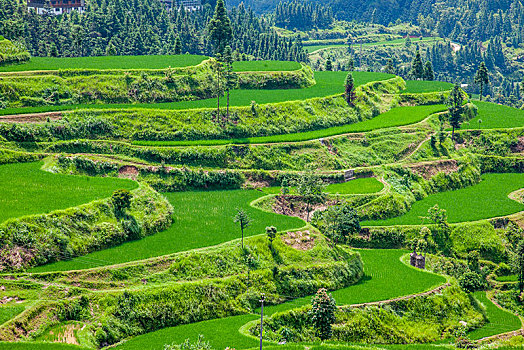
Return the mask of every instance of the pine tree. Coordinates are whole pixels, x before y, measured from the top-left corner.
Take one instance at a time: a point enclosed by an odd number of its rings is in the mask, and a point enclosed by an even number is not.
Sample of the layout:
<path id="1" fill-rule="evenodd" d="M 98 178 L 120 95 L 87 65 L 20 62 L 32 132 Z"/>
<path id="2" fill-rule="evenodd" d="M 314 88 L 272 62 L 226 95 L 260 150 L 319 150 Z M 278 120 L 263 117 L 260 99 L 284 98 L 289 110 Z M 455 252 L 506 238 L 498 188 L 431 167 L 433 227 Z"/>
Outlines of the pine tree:
<path id="1" fill-rule="evenodd" d="M 327 71 L 331 71 L 333 70 L 333 66 L 331 58 L 328 58 L 326 62 L 325 69 Z"/>
<path id="2" fill-rule="evenodd" d="M 464 97 L 461 89 L 459 85 L 456 83 L 448 98 L 447 104 L 448 106 L 448 118 L 449 122 L 452 127 L 452 135 L 451 139 L 454 140 L 454 136 L 455 130 L 460 128 L 462 122 L 462 118 Z"/>
<path id="3" fill-rule="evenodd" d="M 417 51 L 416 55 L 412 63 L 412 67 L 411 74 L 415 80 L 420 80 L 424 78 L 424 67 L 421 56 L 420 51 Z"/>
<path id="4" fill-rule="evenodd" d="M 424 80 L 431 81 L 435 80 L 435 74 L 434 76 L 433 66 L 431 62 L 429 61 L 427 61 L 425 65 L 424 72 Z"/>
<path id="5" fill-rule="evenodd" d="M 486 66 L 484 62 L 481 62 L 479 67 L 474 78 L 474 83 L 480 86 L 480 99 L 482 102 L 482 99 L 484 91 L 484 87 L 489 84 L 489 74 Z"/>
<path id="6" fill-rule="evenodd" d="M 335 312 L 337 308 L 335 300 L 331 295 L 327 293 L 326 289 L 320 288 L 312 299 L 312 307 L 310 311 L 310 318 L 313 323 L 317 335 L 322 340 L 326 340 L 330 338 L 332 334 L 332 325 L 336 320 Z"/>
<path id="7" fill-rule="evenodd" d="M 237 84 L 238 78 L 236 74 L 233 70 L 233 56 L 231 47 L 229 45 L 225 48 L 223 57 L 225 72 L 225 89 L 227 97 L 226 118 L 229 119 L 230 101 L 230 90 L 234 89 Z"/>
<path id="8" fill-rule="evenodd" d="M 214 15 L 209 23 L 208 27 L 209 39 L 214 43 L 215 53 L 223 53 L 226 45 L 232 40 L 233 32 L 230 19 L 229 19 L 225 5 L 223 0 L 218 0 L 215 9 Z"/>
<path id="9" fill-rule="evenodd" d="M 354 63 L 353 57 L 352 59 L 351 56 L 348 60 L 347 66 L 347 70 L 350 72 L 353 72 L 355 68 Z"/>
<path id="10" fill-rule="evenodd" d="M 392 74 L 396 74 L 396 72 L 395 68 L 393 64 L 393 60 L 389 58 L 387 64 L 384 69 L 385 73 Z"/>
<path id="11" fill-rule="evenodd" d="M 174 53 L 175 55 L 179 55 L 182 54 L 182 46 L 181 41 L 179 36 L 177 36 L 177 38 L 175 40 Z"/>
<path id="12" fill-rule="evenodd" d="M 350 71 L 347 76 L 345 82 L 345 91 L 344 95 L 345 99 L 349 106 L 354 106 L 354 102 L 356 97 L 354 90 L 354 80 L 353 75 Z"/>

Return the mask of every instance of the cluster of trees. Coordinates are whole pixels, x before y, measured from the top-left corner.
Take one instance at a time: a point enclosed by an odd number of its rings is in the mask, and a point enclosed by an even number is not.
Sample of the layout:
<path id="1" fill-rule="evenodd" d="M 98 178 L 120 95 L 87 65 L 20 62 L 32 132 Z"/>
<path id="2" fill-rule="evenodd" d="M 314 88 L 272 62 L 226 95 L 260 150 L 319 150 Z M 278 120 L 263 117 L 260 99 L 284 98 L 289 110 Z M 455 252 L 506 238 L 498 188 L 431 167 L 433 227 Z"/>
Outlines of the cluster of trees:
<path id="1" fill-rule="evenodd" d="M 213 44 L 209 39 L 207 29 L 215 11 L 211 3 L 205 2 L 201 11 L 169 10 L 158 0 L 90 0 L 84 13 L 74 12 L 58 16 L 50 14 L 39 15 L 32 11 L 27 11 L 26 2 L 21 0 L 0 0 L 0 31 L 6 38 L 23 42 L 32 56 L 59 56 L 63 57 L 86 56 L 122 55 L 171 54 L 187 53 L 210 55 L 213 51 Z M 278 37 L 271 27 L 269 21 L 256 16 L 252 10 L 241 5 L 230 9 L 228 13 L 231 23 L 231 36 L 229 44 L 234 52 L 245 54 L 252 58 L 307 61 L 307 55 L 303 49 L 301 43 L 292 39 Z"/>
<path id="2" fill-rule="evenodd" d="M 295 0 L 295 1 L 280 2 L 275 9 L 275 24 L 280 27 L 291 29 L 306 30 L 310 30 L 314 28 L 327 28 L 334 22 L 332 8 L 318 3 L 304 2 Z"/>

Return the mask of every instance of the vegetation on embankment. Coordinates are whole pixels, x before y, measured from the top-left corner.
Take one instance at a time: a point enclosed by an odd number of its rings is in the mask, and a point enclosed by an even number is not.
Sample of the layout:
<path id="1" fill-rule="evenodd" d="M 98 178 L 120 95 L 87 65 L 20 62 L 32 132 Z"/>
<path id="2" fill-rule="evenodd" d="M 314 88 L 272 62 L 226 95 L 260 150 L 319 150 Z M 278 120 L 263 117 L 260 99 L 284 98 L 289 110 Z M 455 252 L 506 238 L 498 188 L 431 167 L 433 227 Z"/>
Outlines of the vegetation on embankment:
<path id="1" fill-rule="evenodd" d="M 259 104 L 275 103 L 289 101 L 293 101 L 328 96 L 342 93 L 344 82 L 348 72 L 327 72 L 315 72 L 315 76 L 316 84 L 307 88 L 301 89 L 252 90 L 232 90 L 230 96 L 230 106 L 250 106 L 253 100 Z M 210 98 L 202 100 L 185 101 L 162 103 L 152 103 L 96 104 L 77 104 L 53 106 L 27 107 L 0 109 L 0 115 L 24 114 L 31 113 L 38 113 L 54 111 L 65 111 L 87 109 L 127 109 L 139 108 L 173 110 L 205 108 L 216 108 L 217 104 L 217 98 Z M 389 79 L 395 77 L 389 74 L 372 72 L 354 72 L 355 86 L 363 85 L 370 82 Z M 221 98 L 221 107 L 226 107 L 226 99 Z"/>
<path id="2" fill-rule="evenodd" d="M 53 212 L 46 214 L 27 216 L 7 220 L 0 224 L 0 244 L 2 248 L 2 257 L 0 261 L 1 271 L 17 270 L 61 260 L 68 260 L 73 257 L 82 256 L 90 252 L 114 246 L 127 241 L 140 239 L 148 235 L 152 235 L 169 227 L 172 221 L 172 216 L 173 209 L 167 200 L 149 187 L 144 185 L 131 192 L 132 196 L 129 209 L 121 212 L 116 208 L 111 199 L 99 200 L 83 205 Z M 105 179 L 90 179 L 95 183 Z M 83 196 L 83 201 L 89 197 Z M 80 177 L 77 181 L 83 181 Z"/>
<path id="3" fill-rule="evenodd" d="M 233 244 L 174 255 L 172 260 L 163 263 L 164 268 L 162 272 L 144 277 L 148 285 L 137 289 L 92 293 L 77 291 L 83 297 L 75 298 L 73 294 L 65 300 L 51 301 L 40 310 L 23 316 L 17 322 L 31 322 L 36 319 L 45 320 L 32 335 L 42 336 L 55 324 L 72 320 L 89 322 L 88 329 L 91 334 L 90 340 L 98 346 L 112 344 L 124 338 L 153 331 L 161 328 L 251 312 L 256 308 L 261 290 L 265 291 L 268 303 L 280 303 L 290 296 L 298 297 L 312 294 L 319 288 L 323 287 L 332 290 L 346 287 L 357 282 L 362 277 L 362 263 L 359 255 L 342 249 L 333 250 L 322 237 L 313 236 L 313 246 L 299 252 L 278 239 L 271 246 L 263 236 L 247 240 L 245 247 L 241 248 L 238 240 Z M 130 279 L 139 277 L 141 264 L 138 268 L 102 269 L 99 275 L 92 271 L 93 277 L 101 280 L 126 282 Z M 11 322 L 0 331 L 0 337 L 5 340 L 16 340 L 20 335 L 15 322 Z M 195 263 L 203 269 L 195 275 Z M 39 275 L 35 278 L 47 279 L 47 275 Z M 232 266 L 231 272 L 226 270 L 226 266 Z M 180 283 L 167 283 L 177 279 Z M 194 310 L 191 314 L 186 313 L 188 309 Z M 51 279 L 58 274 L 49 274 Z M 85 285 L 79 280 L 79 286 Z"/>
<path id="4" fill-rule="evenodd" d="M 205 99 L 214 97 L 217 82 L 214 76 L 213 60 L 207 60 L 196 66 L 180 68 L 167 68 L 159 70 L 144 69 L 126 70 L 122 69 L 112 70 L 95 69 L 79 70 L 42 71 L 32 74 L 26 72 L 19 74 L 0 74 L 0 91 L 4 107 L 33 107 L 106 103 L 104 104 L 143 103 L 156 103 Z M 273 72 L 238 72 L 238 87 L 242 89 L 293 89 L 302 88 L 314 85 L 315 81 L 312 70 L 307 65 L 301 65 L 296 71 Z"/>
<path id="5" fill-rule="evenodd" d="M 251 207 L 250 203 L 264 194 L 257 191 L 234 190 L 236 191 L 213 191 L 168 193 L 164 194 L 174 208 L 173 225 L 163 231 L 151 236 L 138 240 L 69 260 L 34 268 L 31 272 L 63 271 L 90 268 L 111 265 L 150 258 L 198 248 L 208 247 L 241 238 L 240 228 L 233 220 L 237 208 L 244 209 L 255 222 L 244 231 L 245 237 L 263 234 L 266 226 L 275 226 L 280 231 L 297 229 L 304 226 L 304 222 L 300 219 L 266 212 Z"/>
<path id="6" fill-rule="evenodd" d="M 0 71 L 7 68 L 9 64 L 21 63 L 29 60 L 30 56 L 28 52 L 18 43 L 14 43 L 0 36 Z"/>

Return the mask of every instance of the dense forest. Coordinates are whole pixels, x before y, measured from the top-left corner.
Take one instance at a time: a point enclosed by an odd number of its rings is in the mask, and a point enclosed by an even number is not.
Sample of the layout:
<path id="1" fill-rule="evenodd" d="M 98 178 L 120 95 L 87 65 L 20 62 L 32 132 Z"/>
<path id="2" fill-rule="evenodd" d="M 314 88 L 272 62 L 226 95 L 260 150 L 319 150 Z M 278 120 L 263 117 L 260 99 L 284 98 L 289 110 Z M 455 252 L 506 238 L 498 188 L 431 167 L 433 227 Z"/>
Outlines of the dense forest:
<path id="1" fill-rule="evenodd" d="M 333 23 L 333 12 L 331 7 L 307 2 L 306 3 L 295 1 L 290 2 L 280 2 L 275 9 L 275 24 L 280 27 L 289 28 L 294 28 L 304 30 L 315 28 L 326 28 Z"/>
<path id="2" fill-rule="evenodd" d="M 90 0 L 84 13 L 73 12 L 62 16 L 54 16 L 50 14 L 38 15 L 33 11 L 27 11 L 24 1 L 0 0 L 0 31 L 6 38 L 23 43 L 33 56 L 63 56 L 67 57 L 80 56 L 164 54 L 186 53 L 197 54 L 212 54 L 212 46 L 206 34 L 206 27 L 213 14 L 214 9 L 211 3 L 205 3 L 202 11 L 191 12 L 183 11 L 169 11 L 157 0 L 110 0 Z M 277 36 L 267 21 L 254 15 L 253 11 L 241 5 L 230 10 L 229 16 L 232 23 L 233 33 L 232 48 L 237 52 L 254 58 L 284 60 L 307 61 L 307 56 L 302 49 L 300 42 Z"/>

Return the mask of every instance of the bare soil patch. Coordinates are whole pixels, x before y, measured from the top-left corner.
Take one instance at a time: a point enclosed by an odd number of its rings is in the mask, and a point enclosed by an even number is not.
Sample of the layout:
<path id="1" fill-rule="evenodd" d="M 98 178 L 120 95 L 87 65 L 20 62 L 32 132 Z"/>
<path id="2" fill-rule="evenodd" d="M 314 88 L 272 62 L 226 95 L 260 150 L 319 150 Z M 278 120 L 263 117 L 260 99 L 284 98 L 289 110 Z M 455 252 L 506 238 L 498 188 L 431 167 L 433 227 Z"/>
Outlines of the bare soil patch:
<path id="1" fill-rule="evenodd" d="M 281 236 L 281 240 L 287 245 L 293 248 L 298 250 L 305 251 L 312 249 L 315 245 L 315 238 L 311 235 L 309 229 L 304 231 L 289 232 L 285 235 Z"/>
<path id="2" fill-rule="evenodd" d="M 427 179 L 431 178 L 440 172 L 443 172 L 447 174 L 457 171 L 458 169 L 457 160 L 442 160 L 437 162 L 427 163 L 423 163 L 410 165 L 409 168 L 415 173 Z"/>
<path id="3" fill-rule="evenodd" d="M 62 112 L 48 112 L 44 113 L 26 114 L 12 115 L 0 116 L 0 122 L 9 123 L 40 123 L 44 122 L 48 119 L 53 121 L 62 119 Z"/>

